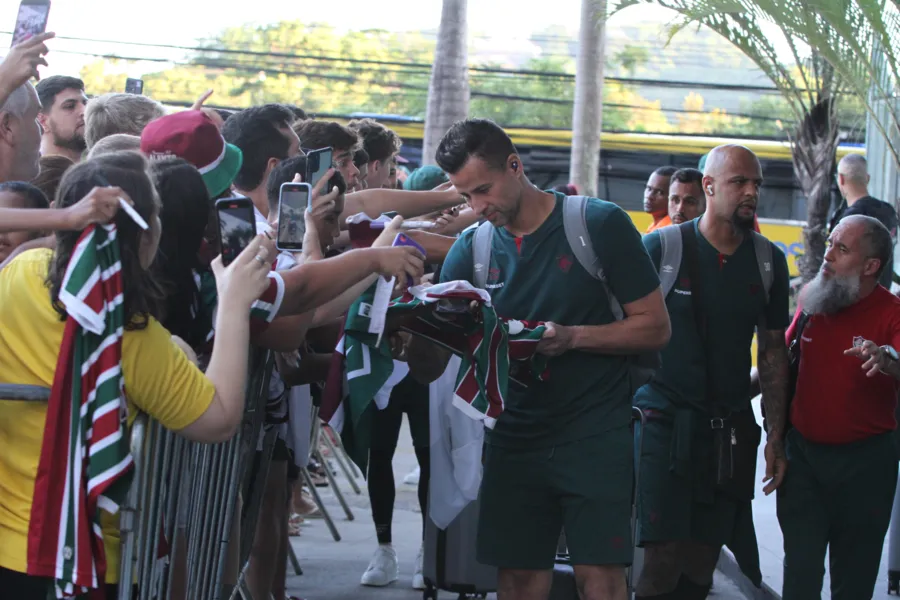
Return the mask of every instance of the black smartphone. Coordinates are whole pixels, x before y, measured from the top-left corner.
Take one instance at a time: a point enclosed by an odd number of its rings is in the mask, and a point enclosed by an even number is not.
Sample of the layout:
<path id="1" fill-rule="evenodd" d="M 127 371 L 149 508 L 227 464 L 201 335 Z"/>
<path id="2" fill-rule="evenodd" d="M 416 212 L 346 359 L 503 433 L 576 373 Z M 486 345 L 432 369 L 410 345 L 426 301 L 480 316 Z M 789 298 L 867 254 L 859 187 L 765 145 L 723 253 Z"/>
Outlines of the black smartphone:
<path id="1" fill-rule="evenodd" d="M 219 236 L 223 261 L 223 265 L 229 265 L 250 243 L 256 235 L 256 221 L 253 203 L 249 198 L 237 196 L 221 199 L 216 202 L 216 210 L 219 227 Z"/>
<path id="2" fill-rule="evenodd" d="M 315 187 L 328 170 L 333 166 L 333 149 L 330 147 L 310 151 L 307 156 L 307 168 L 305 180 L 311 187 Z M 330 179 L 323 192 L 323 195 L 331 192 L 334 186 L 333 182 Z"/>
<path id="3" fill-rule="evenodd" d="M 308 210 L 311 193 L 311 186 L 306 183 L 283 183 L 280 188 L 279 199 L 278 228 L 276 242 L 276 247 L 280 250 L 294 251 L 302 250 L 302 243 L 306 232 L 304 211 Z"/>
<path id="4" fill-rule="evenodd" d="M 23 41 L 29 37 L 41 34 L 45 32 L 49 14 L 50 6 L 50 0 L 23 0 L 20 4 L 17 18 L 13 33 L 11 47 L 16 45 Z"/>
<path id="5" fill-rule="evenodd" d="M 142 79 L 127 78 L 126 80 L 125 93 L 130 94 L 143 95 L 143 89 L 144 83 Z"/>

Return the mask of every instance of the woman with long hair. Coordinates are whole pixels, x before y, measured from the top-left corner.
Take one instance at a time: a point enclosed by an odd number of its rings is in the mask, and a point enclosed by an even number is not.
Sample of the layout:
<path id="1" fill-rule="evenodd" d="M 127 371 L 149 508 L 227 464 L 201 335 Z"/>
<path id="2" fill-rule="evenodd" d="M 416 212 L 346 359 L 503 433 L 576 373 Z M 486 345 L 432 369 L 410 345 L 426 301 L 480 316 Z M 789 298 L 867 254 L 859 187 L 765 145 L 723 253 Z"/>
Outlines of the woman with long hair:
<path id="1" fill-rule="evenodd" d="M 0 400 L 0 587 L 5 595 L 24 600 L 45 600 L 54 587 L 57 595 L 105 589 L 106 598 L 115 598 L 118 569 L 118 534 L 113 513 L 131 482 L 127 427 L 138 409 L 190 439 L 210 443 L 231 439 L 241 420 L 247 376 L 250 305 L 268 284 L 269 248 L 259 236 L 225 269 L 219 258 L 214 262 L 219 294 L 216 329 L 218 340 L 204 375 L 186 356 L 158 320 L 163 304 L 162 293 L 149 269 L 155 257 L 160 236 L 160 203 L 144 158 L 133 152 L 105 155 L 74 166 L 65 173 L 56 199 L 62 210 L 105 187 L 127 201 L 149 226 L 145 231 L 123 210 L 108 224 L 57 233 L 55 250 L 37 249 L 20 254 L 0 274 L 0 382 L 52 388 L 49 403 Z"/>

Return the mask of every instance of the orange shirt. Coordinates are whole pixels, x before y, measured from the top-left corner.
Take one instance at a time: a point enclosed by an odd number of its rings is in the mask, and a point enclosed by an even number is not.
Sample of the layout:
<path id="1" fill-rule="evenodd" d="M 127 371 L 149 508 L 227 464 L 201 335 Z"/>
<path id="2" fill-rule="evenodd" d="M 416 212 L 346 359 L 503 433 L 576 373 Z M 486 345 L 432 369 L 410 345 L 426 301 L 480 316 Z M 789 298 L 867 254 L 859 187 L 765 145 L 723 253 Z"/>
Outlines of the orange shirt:
<path id="1" fill-rule="evenodd" d="M 668 215 L 666 215 L 661 219 L 655 221 L 647 228 L 646 233 L 650 233 L 655 230 L 667 226 L 672 225 L 672 221 Z"/>

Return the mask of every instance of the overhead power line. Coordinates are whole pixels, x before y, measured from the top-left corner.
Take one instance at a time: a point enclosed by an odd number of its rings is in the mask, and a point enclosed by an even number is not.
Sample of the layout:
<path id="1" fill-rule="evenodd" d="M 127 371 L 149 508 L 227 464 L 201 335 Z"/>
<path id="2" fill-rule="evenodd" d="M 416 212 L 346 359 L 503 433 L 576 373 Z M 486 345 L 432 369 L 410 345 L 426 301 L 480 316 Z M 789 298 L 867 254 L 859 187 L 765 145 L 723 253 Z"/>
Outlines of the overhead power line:
<path id="1" fill-rule="evenodd" d="M 370 65 L 386 67 L 402 67 L 406 69 L 421 69 L 429 72 L 433 66 L 429 63 L 390 61 L 323 55 L 227 48 L 219 48 L 208 46 L 193 46 L 110 40 L 65 36 L 59 36 L 55 39 L 83 42 L 175 50 L 203 53 L 213 53 L 299 60 Z M 740 84 L 729 84 L 688 81 L 617 77 L 604 77 L 605 81 L 627 85 L 720 90 L 771 93 L 778 93 L 777 87 L 769 86 L 759 86 Z M 476 73 L 515 75 L 545 78 L 555 78 L 574 81 L 576 75 L 569 73 L 540 71 L 536 70 L 470 66 L 469 72 Z M 163 60 L 151 58 L 131 59 L 108 53 L 99 55 L 103 57 L 121 58 L 127 60 L 147 60 L 153 62 L 168 62 Z"/>
<path id="2" fill-rule="evenodd" d="M 310 74 L 309 70 L 301 71 L 284 70 L 281 66 L 258 64 L 245 64 L 213 59 L 209 60 L 200 59 L 189 62 L 179 62 L 161 58 L 145 58 L 62 50 L 57 51 L 62 53 L 93 56 L 99 58 L 135 61 L 143 61 L 228 70 L 236 70 L 251 74 L 261 72 L 313 79 L 317 78 L 329 80 L 372 85 L 390 89 L 412 90 L 427 94 L 428 86 L 347 76 L 325 73 Z M 470 93 L 471 97 L 566 106 L 571 106 L 574 101 L 567 99 L 533 97 L 482 91 L 474 87 Z M 660 111 L 666 113 L 712 116 L 710 111 L 604 102 L 603 106 L 609 108 L 618 108 L 641 111 Z M 723 116 L 727 118 L 743 118 L 757 121 L 791 123 L 790 119 L 780 119 L 772 116 L 726 112 Z M 371 69 L 364 72 L 372 73 Z"/>

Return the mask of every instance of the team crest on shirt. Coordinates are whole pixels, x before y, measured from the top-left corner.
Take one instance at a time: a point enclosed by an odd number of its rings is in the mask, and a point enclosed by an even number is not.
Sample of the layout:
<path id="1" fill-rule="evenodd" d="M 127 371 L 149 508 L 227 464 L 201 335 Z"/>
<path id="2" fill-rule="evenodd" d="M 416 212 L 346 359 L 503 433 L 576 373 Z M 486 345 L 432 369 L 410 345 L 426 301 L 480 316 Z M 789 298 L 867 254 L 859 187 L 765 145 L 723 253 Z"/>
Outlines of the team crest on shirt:
<path id="1" fill-rule="evenodd" d="M 557 258 L 558 265 L 560 269 L 563 273 L 568 273 L 573 265 L 573 260 L 572 256 L 564 254 Z"/>
<path id="2" fill-rule="evenodd" d="M 752 283 L 749 287 L 750 294 L 751 296 L 755 296 L 759 291 L 761 287 L 759 284 Z"/>
<path id="3" fill-rule="evenodd" d="M 501 273 L 499 268 L 490 268 L 488 271 L 488 281 L 493 283 L 498 281 Z"/>

